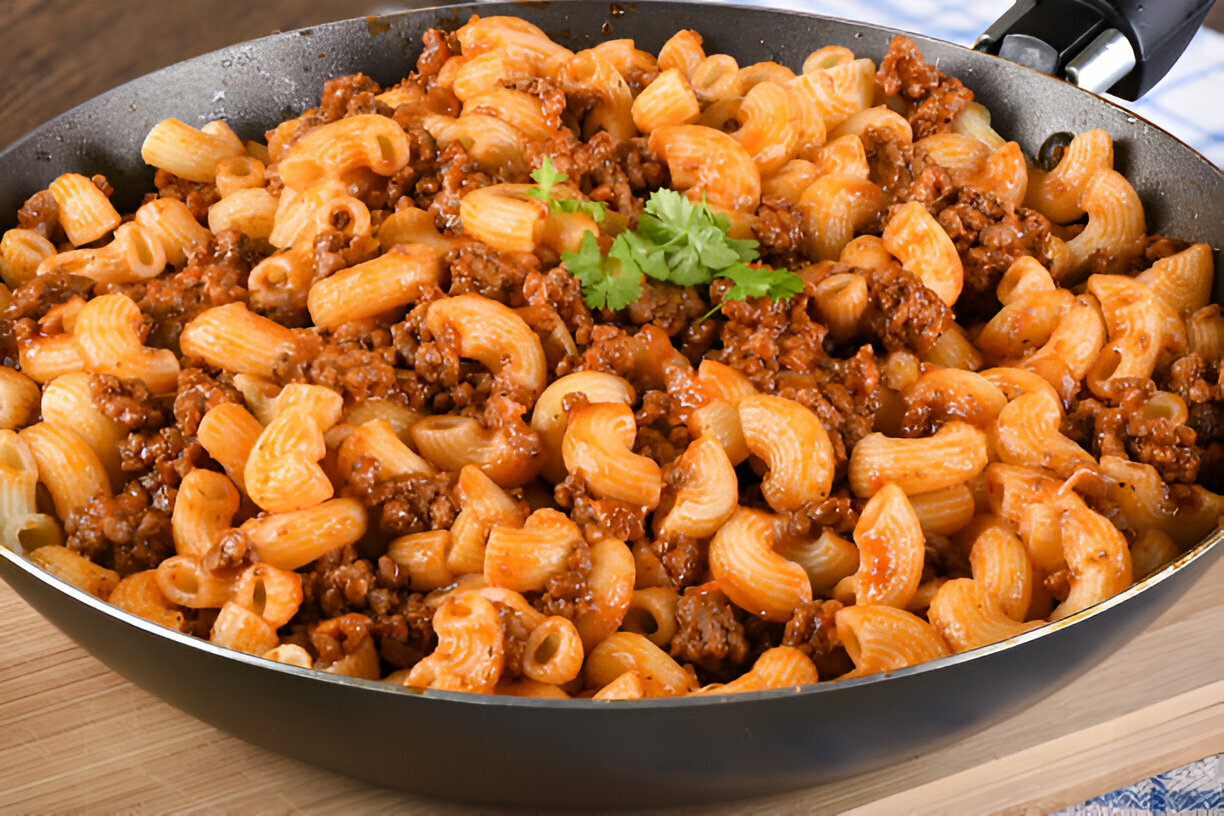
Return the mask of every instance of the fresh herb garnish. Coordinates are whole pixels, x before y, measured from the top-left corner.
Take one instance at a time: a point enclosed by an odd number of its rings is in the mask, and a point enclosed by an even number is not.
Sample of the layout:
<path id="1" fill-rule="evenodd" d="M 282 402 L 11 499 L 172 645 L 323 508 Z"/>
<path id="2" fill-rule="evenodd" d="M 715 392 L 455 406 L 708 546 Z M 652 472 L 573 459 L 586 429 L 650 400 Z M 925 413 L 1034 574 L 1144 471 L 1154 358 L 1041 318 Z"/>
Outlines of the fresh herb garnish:
<path id="1" fill-rule="evenodd" d="M 696 205 L 675 190 L 661 189 L 653 192 L 635 229 L 644 248 L 636 254 L 649 253 L 651 261 L 642 267 L 644 272 L 654 278 L 683 286 L 707 284 L 714 278 L 722 277 L 721 271 L 741 262 L 753 261 L 759 257 L 756 240 L 728 238 L 730 223 L 726 216 L 714 213 L 704 198 Z"/>
<path id="2" fill-rule="evenodd" d="M 595 235 L 588 230 L 584 234 L 578 253 L 563 253 L 562 257 L 568 271 L 581 282 L 584 302 L 592 309 L 623 309 L 637 299 L 642 293 L 640 274 L 614 257 L 605 257 L 601 252 Z M 614 242 L 613 251 L 617 248 Z"/>
<path id="3" fill-rule="evenodd" d="M 551 157 L 545 156 L 540 167 L 531 172 L 530 176 L 538 184 L 526 191 L 528 196 L 547 203 L 553 211 L 568 213 L 582 212 L 588 214 L 597 222 L 601 222 L 605 215 L 606 205 L 601 202 L 580 200 L 576 198 L 558 198 L 553 196 L 553 186 L 568 180 L 568 175 L 557 171 L 552 162 Z"/>
<path id="4" fill-rule="evenodd" d="M 642 295 L 642 276 L 681 286 L 707 285 L 719 278 L 728 278 L 735 284 L 723 294 L 723 301 L 760 297 L 785 300 L 803 291 L 803 281 L 791 272 L 758 263 L 757 240 L 729 238 L 730 220 L 724 215 L 713 212 L 704 198 L 696 205 L 675 190 L 661 189 L 652 192 L 635 230 L 618 233 L 605 257 L 593 233 L 585 233 L 578 253 L 562 252 L 562 259 L 570 273 L 581 281 L 584 301 L 592 309 L 622 309 Z M 550 197 L 551 186 L 565 179 L 546 157 L 540 169 L 531 174 L 538 186 L 527 193 L 554 206 L 559 201 Z M 721 304 L 705 316 L 720 310 Z"/>

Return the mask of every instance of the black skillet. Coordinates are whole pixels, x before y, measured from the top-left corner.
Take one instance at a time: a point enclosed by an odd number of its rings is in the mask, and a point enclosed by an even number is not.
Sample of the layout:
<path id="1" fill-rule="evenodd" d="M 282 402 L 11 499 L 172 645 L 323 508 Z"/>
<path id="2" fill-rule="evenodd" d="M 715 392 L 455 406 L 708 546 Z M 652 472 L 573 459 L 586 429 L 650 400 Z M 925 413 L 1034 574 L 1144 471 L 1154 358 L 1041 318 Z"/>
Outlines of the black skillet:
<path id="1" fill-rule="evenodd" d="M 843 778 L 931 750 L 1028 708 L 1114 651 L 1177 599 L 1221 551 L 1219 530 L 1171 565 L 1091 610 L 1000 644 L 882 676 L 804 688 L 724 697 L 610 703 L 510 699 L 445 693 L 412 693 L 385 684 L 337 677 L 263 661 L 154 626 L 82 594 L 0 547 L 0 575 L 42 614 L 115 670 L 170 703 L 233 734 L 292 757 L 392 787 L 453 799 L 550 807 L 653 806 L 770 794 Z M 814 47 L 838 43 L 879 61 L 894 32 L 880 27 L 784 12 L 678 3 L 560 2 L 466 6 L 419 10 L 374 20 L 354 20 L 274 36 L 215 52 L 156 72 L 94 99 L 37 129 L 0 154 L 0 229 L 9 226 L 20 203 L 63 171 L 104 172 L 115 186 L 121 209 L 135 205 L 153 175 L 139 160 L 139 145 L 152 124 L 171 115 L 195 124 L 222 117 L 247 139 L 317 102 L 325 78 L 360 70 L 386 83 L 410 71 L 426 28 L 459 26 L 473 12 L 525 16 L 573 50 L 613 37 L 633 37 L 644 49 L 657 50 L 676 29 L 691 27 L 703 33 L 708 52 L 729 52 L 743 64 L 772 59 L 797 68 Z M 1224 174 L 1187 146 L 1126 110 L 1031 69 L 939 41 L 914 37 L 926 57 L 965 82 L 993 111 L 995 127 L 1034 156 L 1050 134 L 1104 127 L 1114 136 L 1118 168 L 1141 193 L 1151 229 L 1218 247 L 1224 244 Z M 1098 64 L 1086 73 L 1132 95 L 1147 89 L 1170 63 L 1160 46 L 1184 47 L 1210 3 L 1168 3 L 1128 4 L 1132 23 L 1104 0 L 1046 0 L 1008 19 L 1015 41 L 997 27 L 981 42 L 1059 73 L 1112 27 L 1130 44 L 1140 66 L 1118 81 Z M 1042 8 L 1065 21 L 1078 14 L 1089 21 L 1088 35 L 1043 23 Z"/>

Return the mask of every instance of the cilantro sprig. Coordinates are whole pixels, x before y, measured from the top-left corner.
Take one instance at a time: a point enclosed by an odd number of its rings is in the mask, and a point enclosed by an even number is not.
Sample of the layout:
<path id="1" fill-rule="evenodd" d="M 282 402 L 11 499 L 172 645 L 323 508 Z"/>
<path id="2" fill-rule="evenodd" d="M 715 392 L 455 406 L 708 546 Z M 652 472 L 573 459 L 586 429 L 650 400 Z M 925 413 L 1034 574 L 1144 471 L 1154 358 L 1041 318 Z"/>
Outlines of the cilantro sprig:
<path id="1" fill-rule="evenodd" d="M 582 212 L 588 214 L 597 222 L 602 222 L 605 216 L 606 206 L 603 202 L 586 201 L 575 198 L 559 198 L 553 196 L 553 188 L 558 184 L 568 180 L 568 175 L 555 169 L 550 156 L 545 156 L 540 167 L 531 172 L 530 176 L 537 184 L 526 191 L 527 195 L 548 204 L 552 211 L 567 213 Z"/>
<path id="2" fill-rule="evenodd" d="M 704 197 L 697 205 L 674 190 L 662 189 L 652 192 L 635 230 L 619 233 L 604 256 L 594 235 L 586 232 L 578 251 L 561 254 L 568 271 L 581 281 L 584 300 L 590 308 L 622 309 L 641 296 L 643 276 L 681 286 L 707 285 L 719 278 L 728 278 L 734 284 L 724 293 L 722 302 L 704 316 L 709 317 L 727 301 L 761 296 L 783 301 L 803 291 L 802 279 L 785 269 L 775 269 L 760 263 L 756 240 L 729 238 L 730 220 L 710 208 Z M 532 177 L 544 188 L 549 175 L 541 172 L 541 178 Z M 541 167 L 556 177 L 549 160 Z"/>
<path id="3" fill-rule="evenodd" d="M 609 256 L 605 257 L 601 252 L 597 239 L 592 232 L 588 231 L 584 233 L 578 253 L 563 253 L 562 258 L 568 271 L 581 282 L 584 302 L 590 307 L 598 309 L 607 308 L 615 310 L 623 309 L 638 298 L 642 292 L 640 273 L 628 269 L 619 258 L 611 255 L 618 250 L 615 242 Z"/>

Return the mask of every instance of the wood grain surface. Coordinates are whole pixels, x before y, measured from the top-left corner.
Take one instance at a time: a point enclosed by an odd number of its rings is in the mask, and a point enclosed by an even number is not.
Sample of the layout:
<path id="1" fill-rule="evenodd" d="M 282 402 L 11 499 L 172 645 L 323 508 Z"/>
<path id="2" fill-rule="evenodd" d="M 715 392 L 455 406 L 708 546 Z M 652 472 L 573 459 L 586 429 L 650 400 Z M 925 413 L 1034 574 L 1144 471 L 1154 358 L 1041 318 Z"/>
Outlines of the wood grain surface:
<path id="1" fill-rule="evenodd" d="M 754 801 L 673 812 L 774 814 L 835 812 L 858 807 L 862 813 L 1042 812 L 1073 803 L 1224 749 L 1224 559 L 1218 559 L 1208 574 L 1137 638 L 1104 663 L 1025 713 L 943 750 L 829 786 Z M 195 720 L 124 681 L 49 625 L 7 587 L 0 583 L 0 813 L 333 812 L 468 814 L 472 809 L 382 789 L 271 754 Z M 254 36 L 405 5 L 344 0 L 213 0 L 129 0 L 120 4 L 81 0 L 0 0 L 0 146 L 47 119 L 102 91 L 161 66 Z M 1224 25 L 1224 6 L 1212 12 L 1216 26 Z"/>

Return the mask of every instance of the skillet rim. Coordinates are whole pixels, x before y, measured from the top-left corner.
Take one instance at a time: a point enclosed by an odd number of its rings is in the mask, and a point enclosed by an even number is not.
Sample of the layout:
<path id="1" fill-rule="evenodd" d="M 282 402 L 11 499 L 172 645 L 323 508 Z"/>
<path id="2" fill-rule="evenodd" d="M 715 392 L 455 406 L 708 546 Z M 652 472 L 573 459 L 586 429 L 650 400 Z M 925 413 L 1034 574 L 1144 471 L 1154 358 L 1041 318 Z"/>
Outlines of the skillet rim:
<path id="1" fill-rule="evenodd" d="M 313 669 L 303 669 L 233 650 L 147 621 L 80 590 L 38 567 L 20 554 L 0 545 L 0 554 L 32 578 L 125 625 L 221 659 L 234 660 L 252 667 L 272 668 L 292 676 L 411 699 L 416 697 L 496 707 L 568 709 L 573 712 L 629 708 L 666 710 L 710 705 L 747 704 L 755 701 L 800 697 L 866 686 L 950 667 L 1036 641 L 1113 609 L 1213 553 L 1224 536 L 1224 523 L 1173 561 L 1106 600 L 1059 620 L 992 644 L 890 672 L 843 680 L 825 680 L 799 687 L 735 693 L 713 693 L 672 698 L 650 698 L 639 700 L 597 701 L 582 698 L 550 699 L 411 689 L 382 681 L 347 677 Z M 0 161 L 56 124 L 107 97 L 119 98 L 126 89 L 167 71 L 244 48 L 256 49 L 269 42 L 309 35 L 318 30 L 365 25 L 372 39 L 394 28 L 374 31 L 373 24 L 433 14 L 440 24 L 445 13 L 452 12 L 451 23 L 464 22 L 457 13 L 510 13 L 524 5 L 531 7 L 573 6 L 587 10 L 605 5 L 610 10 L 623 4 L 591 0 L 546 0 L 542 2 L 483 2 L 475 1 L 416 7 L 405 11 L 333 21 L 239 42 L 160 68 L 113 87 L 41 123 L 0 150 Z M 1218 167 L 1193 147 L 1141 115 L 1106 97 L 1084 90 L 1020 64 L 916 32 L 843 18 L 788 9 L 777 9 L 734 3 L 710 3 L 687 0 L 637 0 L 631 13 L 638 13 L 637 7 L 679 6 L 686 9 L 717 8 L 759 17 L 785 15 L 806 20 L 828 21 L 911 38 L 921 48 L 924 42 L 954 48 L 996 62 L 990 69 L 1005 72 L 1027 71 L 1043 80 L 1066 86 L 1124 115 L 1130 123 L 1142 123 L 1157 132 L 1156 143 L 1188 152 L 1224 182 L 1224 168 Z M 596 35 L 579 35 L 568 39 L 594 39 Z"/>

